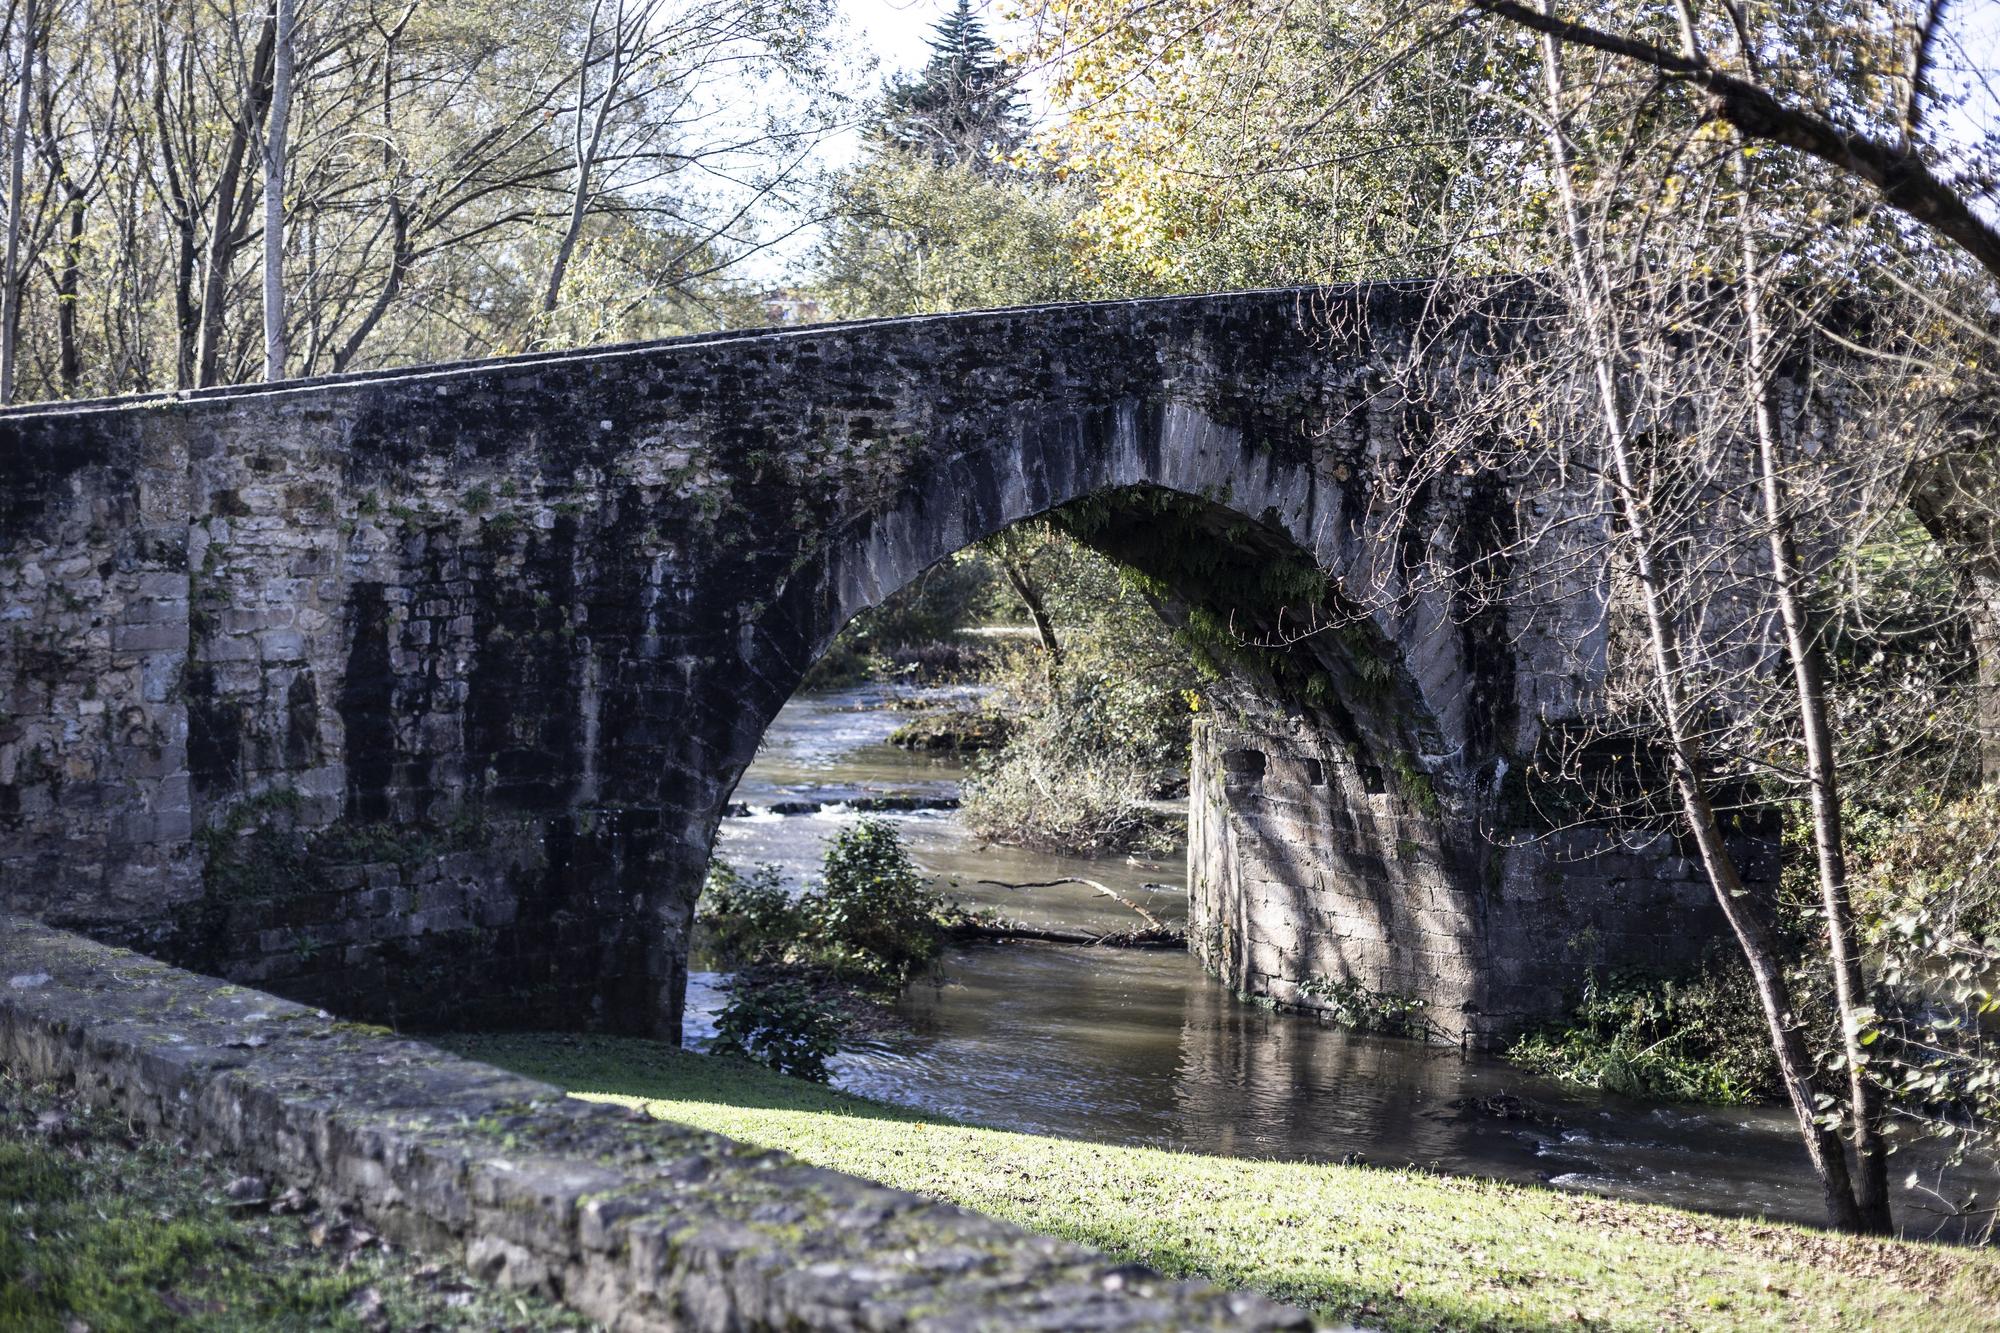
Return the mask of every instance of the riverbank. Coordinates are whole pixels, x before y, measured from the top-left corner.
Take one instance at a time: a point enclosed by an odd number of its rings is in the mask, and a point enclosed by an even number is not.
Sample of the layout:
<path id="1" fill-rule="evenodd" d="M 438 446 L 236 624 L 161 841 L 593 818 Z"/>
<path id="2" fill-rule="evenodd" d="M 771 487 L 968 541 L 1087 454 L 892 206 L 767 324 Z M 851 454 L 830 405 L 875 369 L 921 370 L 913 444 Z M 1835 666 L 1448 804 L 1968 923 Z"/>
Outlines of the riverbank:
<path id="1" fill-rule="evenodd" d="M 135 1137 L 119 1118 L 83 1106 L 71 1096 L 0 1075 L 0 1328 L 21 1333 L 300 1329 L 379 1333 L 393 1329 L 539 1331 L 593 1328 L 587 1320 L 547 1301 L 473 1282 L 455 1269 L 386 1245 L 366 1227 L 321 1212 L 297 1194 L 266 1198 L 262 1181 L 230 1175 L 173 1143 Z"/>
<path id="2" fill-rule="evenodd" d="M 831 1091 L 751 1066 L 627 1039 L 522 1035 L 453 1037 L 451 1048 L 592 1097 L 642 1106 L 653 1113 L 1083 1242 L 1179 1276 L 1201 1276 L 1311 1308 L 1319 1317 L 1397 1330 L 1859 1327 L 1932 1333 L 1991 1328 L 2000 1300 L 2000 1252 L 1834 1236 L 1794 1225 L 1741 1220 L 1476 1179 L 1372 1167 L 1247 1160 L 982 1129 Z"/>

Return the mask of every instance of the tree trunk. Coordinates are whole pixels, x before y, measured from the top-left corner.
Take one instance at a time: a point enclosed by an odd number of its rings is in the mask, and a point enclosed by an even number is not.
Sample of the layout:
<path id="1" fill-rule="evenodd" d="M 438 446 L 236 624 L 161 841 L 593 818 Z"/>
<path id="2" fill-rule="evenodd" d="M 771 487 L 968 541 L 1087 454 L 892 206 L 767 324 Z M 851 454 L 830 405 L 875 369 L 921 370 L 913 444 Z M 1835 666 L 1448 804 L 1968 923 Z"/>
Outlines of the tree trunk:
<path id="1" fill-rule="evenodd" d="M 587 40 L 578 74 L 575 132 L 576 176 L 570 212 L 553 261 L 543 303 L 543 312 L 552 313 L 558 308 L 563 284 L 584 224 L 592 194 L 592 178 L 610 112 L 623 76 L 626 32 L 623 5 L 618 3 L 612 34 L 611 71 L 586 132 L 585 116 L 588 100 L 590 68 L 597 37 L 597 19 L 602 4 L 592 5 Z"/>
<path id="2" fill-rule="evenodd" d="M 380 99 L 383 132 L 382 173 L 388 182 L 391 240 L 390 265 L 382 286 L 365 315 L 332 357 L 332 369 L 337 373 L 347 369 L 396 300 L 415 257 L 411 248 L 408 210 L 401 194 L 402 178 L 396 134 L 395 74 L 398 41 L 405 27 L 418 11 L 418 0 L 414 0 L 395 25 L 379 28 L 383 39 L 382 73 Z"/>
<path id="3" fill-rule="evenodd" d="M 1038 588 L 1018 561 L 1004 556 L 1001 561 L 1003 570 L 1011 586 L 1026 606 L 1035 627 L 1048 664 L 1052 668 L 1061 661 L 1062 651 L 1053 622 Z"/>
<path id="4" fill-rule="evenodd" d="M 1666 729 L 1675 789 L 1686 822 L 1719 905 L 1751 970 L 1780 1070 L 1808 1155 L 1821 1184 L 1830 1224 L 1839 1230 L 1860 1230 L 1861 1220 L 1840 1141 L 1818 1124 L 1812 1060 L 1802 1037 L 1771 930 L 1750 907 L 1747 890 L 1723 835 L 1707 791 L 1703 760 L 1688 722 L 1685 667 L 1675 627 L 1668 614 L 1662 576 L 1636 470 L 1610 339 L 1610 327 L 1575 191 L 1568 142 L 1562 130 L 1564 93 L 1559 47 L 1553 37 L 1543 37 L 1541 57 L 1548 100 L 1551 158 L 1573 268 L 1577 302 L 1586 323 L 1591 365 L 1612 466 L 1609 480 L 1641 596 L 1657 701 Z"/>
<path id="5" fill-rule="evenodd" d="M 268 126 L 264 141 L 264 290 L 265 380 L 272 381 L 284 378 L 286 358 L 286 305 L 283 278 L 286 160 L 293 63 L 293 0 L 273 0 L 271 22 L 274 28 L 273 76 Z"/>
<path id="6" fill-rule="evenodd" d="M 1981 779 L 1988 783 L 2000 782 L 2000 576 L 1975 567 L 1966 571 L 1961 581 L 1968 613 L 1969 630 L 1976 661 L 1975 719 Z"/>
<path id="7" fill-rule="evenodd" d="M 22 289 L 19 256 L 24 209 L 26 148 L 31 105 L 39 4 L 36 0 L 27 0 L 23 13 L 20 66 L 14 122 L 10 132 L 7 219 L 4 259 L 0 261 L 0 404 L 13 402 Z"/>
<path id="8" fill-rule="evenodd" d="M 409 247 L 407 214 L 400 199 L 392 199 L 390 204 L 392 233 L 390 267 L 382 286 L 367 312 L 341 346 L 334 351 L 331 368 L 337 373 L 344 371 L 358 354 L 367 339 L 385 316 L 400 293 L 404 279 L 414 258 Z"/>
<path id="9" fill-rule="evenodd" d="M 86 200 L 80 194 L 70 194 L 65 201 L 66 229 L 60 252 L 61 256 L 55 284 L 58 351 L 58 384 L 64 397 L 75 397 L 79 389 L 83 366 L 78 327 L 78 305 L 81 298 L 81 258 L 87 222 Z"/>
<path id="10" fill-rule="evenodd" d="M 63 397 L 75 397 L 81 383 L 82 369 L 78 308 L 81 295 L 82 255 L 88 220 L 89 196 L 87 189 L 74 181 L 63 154 L 61 139 L 54 126 L 45 67 L 42 101 L 42 134 L 41 153 L 52 188 L 63 191 L 61 214 L 63 232 L 59 243 L 53 283 L 56 300 L 57 365 L 58 387 Z"/>
<path id="11" fill-rule="evenodd" d="M 161 173 L 166 183 L 168 212 L 176 234 L 175 275 L 175 384 L 179 389 L 193 388 L 196 382 L 196 348 L 199 336 L 200 308 L 195 293 L 198 257 L 194 204 L 177 155 L 165 87 L 169 70 L 174 68 L 165 20 L 157 17 L 154 31 L 155 51 L 151 102 L 158 139 Z M 191 84 L 191 61 L 180 61 L 179 70 L 185 96 Z"/>
<path id="12" fill-rule="evenodd" d="M 1822 663 L 1810 630 L 1801 589 L 1800 563 L 1782 480 L 1778 419 L 1771 397 L 1774 373 L 1763 307 L 1763 281 L 1752 216 L 1753 184 L 1739 157 L 1737 167 L 1742 188 L 1739 221 L 1743 269 L 1739 282 L 1745 316 L 1747 390 L 1751 397 L 1774 592 L 1791 663 L 1804 745 L 1817 867 L 1849 1079 L 1849 1111 L 1855 1159 L 1854 1202 L 1862 1229 L 1883 1233 L 1892 1231 L 1887 1182 L 1887 1149 L 1881 1138 L 1881 1093 L 1868 1076 L 1859 1016 L 1869 993 L 1857 947 L 1844 853 L 1843 808 Z"/>
<path id="13" fill-rule="evenodd" d="M 235 255 L 244 240 L 237 216 L 243 202 L 243 176 L 250 143 L 261 129 L 271 92 L 271 64 L 275 47 L 276 11 L 267 14 L 253 59 L 243 105 L 232 123 L 214 196 L 208 249 L 204 266 L 195 360 L 196 386 L 208 387 L 218 382 L 230 273 Z"/>

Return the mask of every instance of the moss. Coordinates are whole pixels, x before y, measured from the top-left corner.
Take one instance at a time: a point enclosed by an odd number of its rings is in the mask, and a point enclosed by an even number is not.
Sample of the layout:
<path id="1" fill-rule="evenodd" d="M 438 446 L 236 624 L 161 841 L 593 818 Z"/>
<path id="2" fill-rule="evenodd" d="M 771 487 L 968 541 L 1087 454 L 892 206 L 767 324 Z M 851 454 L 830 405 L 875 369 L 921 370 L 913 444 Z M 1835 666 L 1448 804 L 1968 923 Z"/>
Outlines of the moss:
<path id="1" fill-rule="evenodd" d="M 1441 804 L 1430 778 L 1412 755 L 1400 751 L 1389 755 L 1389 766 L 1396 775 L 1405 795 L 1425 814 L 1434 818 L 1441 814 Z"/>
<path id="2" fill-rule="evenodd" d="M 219 1168 L 176 1145 L 135 1139 L 121 1122 L 46 1088 L 30 1088 L 0 1075 L 0 1273 L 0 1327 L 25 1333 L 53 1333 L 85 1325 L 96 1333 L 161 1330 L 394 1329 L 588 1328 L 586 1321 L 541 1299 L 484 1288 L 405 1251 L 389 1251 L 362 1231 L 331 1215 L 279 1215 L 227 1201 Z"/>
<path id="3" fill-rule="evenodd" d="M 329 887 L 324 873 L 331 866 L 383 863 L 414 865 L 451 852 L 483 846 L 487 830 L 482 810 L 469 806 L 449 823 L 426 825 L 339 821 L 316 830 L 300 830 L 295 823 L 304 799 L 292 788 L 275 788 L 234 804 L 217 822 L 196 832 L 195 841 L 204 858 L 205 897 L 211 904 L 321 892 Z"/>

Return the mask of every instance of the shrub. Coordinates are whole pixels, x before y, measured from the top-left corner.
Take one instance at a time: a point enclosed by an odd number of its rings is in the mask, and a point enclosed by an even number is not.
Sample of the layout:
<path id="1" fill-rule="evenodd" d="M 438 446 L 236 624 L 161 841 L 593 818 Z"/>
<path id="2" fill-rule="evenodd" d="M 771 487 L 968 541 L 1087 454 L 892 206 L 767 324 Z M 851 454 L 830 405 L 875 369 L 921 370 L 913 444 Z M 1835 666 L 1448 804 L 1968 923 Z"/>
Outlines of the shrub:
<path id="1" fill-rule="evenodd" d="M 1425 1040 L 1444 1035 L 1427 1017 L 1427 1002 L 1422 998 L 1375 990 L 1352 978 L 1332 978 L 1313 976 L 1300 983 L 1299 991 L 1323 1002 L 1325 1014 L 1338 1024 L 1358 1031 L 1379 1032 Z"/>
<path id="2" fill-rule="evenodd" d="M 1180 835 L 1144 805 L 1145 799 L 1183 790 L 1187 772 L 1192 693 L 1182 675 L 1135 648 L 1130 662 L 1119 656 L 1124 640 L 1074 634 L 1070 654 L 1051 672 L 1039 651 L 1016 652 L 1006 662 L 997 684 L 1019 717 L 1003 745 L 978 759 L 964 787 L 965 817 L 975 832 L 997 841 L 1084 854 L 1126 850 L 1168 851 Z M 1165 642 L 1164 628 L 1152 626 Z"/>
<path id="3" fill-rule="evenodd" d="M 779 866 L 762 864 L 746 875 L 718 858 L 711 863 L 702 900 L 702 919 L 710 929 L 715 950 L 725 959 L 736 964 L 782 960 L 796 946 L 804 932 L 804 912 L 784 884 Z"/>
<path id="4" fill-rule="evenodd" d="M 997 709 L 987 708 L 954 708 L 923 713 L 898 727 L 889 738 L 889 743 L 902 748 L 921 751 L 966 754 L 988 751 L 1003 745 L 1011 730 L 1011 719 Z"/>
<path id="5" fill-rule="evenodd" d="M 827 1059 L 836 1052 L 842 1025 L 837 1009 L 815 997 L 803 982 L 789 978 L 774 979 L 755 973 L 744 973 L 730 983 L 728 1001 L 717 1016 L 717 1035 L 710 1045 L 710 1053 L 747 1058 L 781 1073 L 821 1083 L 829 1081 Z"/>
<path id="6" fill-rule="evenodd" d="M 814 936 L 813 946 L 834 970 L 882 985 L 900 987 L 920 967 L 929 963 L 939 949 L 938 919 L 944 904 L 915 866 L 893 825 L 881 819 L 865 818 L 836 836 L 825 856 L 822 883 L 802 904 Z"/>
<path id="7" fill-rule="evenodd" d="M 1534 1071 L 1567 1082 L 1636 1097 L 1724 1105 L 1748 1105 L 1767 1099 L 1780 1087 L 1766 1023 L 1746 967 L 1733 960 L 1727 963 L 1712 961 L 1691 977 L 1678 980 L 1651 975 L 1615 973 L 1603 982 L 1593 976 L 1567 1024 L 1523 1037 L 1506 1053 L 1509 1059 Z"/>
<path id="8" fill-rule="evenodd" d="M 1890 810 L 1858 809 L 1850 817 L 1850 859 L 1854 869 L 1856 908 L 1862 923 L 1879 944 L 1889 924 L 1912 917 L 1939 934 L 1977 937 L 2000 935 L 2000 786 L 1989 785 L 1947 801 L 1920 801 Z M 1793 856 L 1792 860 L 1810 867 L 1810 857 Z"/>
<path id="9" fill-rule="evenodd" d="M 1147 836 L 1153 825 L 1139 800 L 1148 791 L 1148 772 L 1122 755 L 1078 743 L 1059 713 L 1046 711 L 1031 715 L 996 752 L 977 766 L 963 786 L 964 815 L 972 830 L 994 841 L 1080 854 L 1126 850 L 1158 841 Z"/>

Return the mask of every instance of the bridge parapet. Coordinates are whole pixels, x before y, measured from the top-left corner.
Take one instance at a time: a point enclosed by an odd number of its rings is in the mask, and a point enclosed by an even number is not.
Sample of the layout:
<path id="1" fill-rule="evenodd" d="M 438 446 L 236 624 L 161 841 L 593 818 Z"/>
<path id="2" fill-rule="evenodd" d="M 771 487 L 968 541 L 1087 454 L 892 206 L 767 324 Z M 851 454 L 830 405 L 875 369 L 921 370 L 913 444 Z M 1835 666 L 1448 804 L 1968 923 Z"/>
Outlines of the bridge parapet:
<path id="1" fill-rule="evenodd" d="M 869 1329 L 1311 1329 L 1305 1315 L 1256 1296 L 1178 1280 L 960 1209 L 613 1106 L 569 1099 L 555 1088 L 260 993 L 196 975 L 23 920 L 0 917 L 0 1064 L 19 1077 L 68 1085 L 148 1132 L 181 1138 L 331 1207 L 353 1208 L 394 1241 L 464 1262 L 478 1276 L 508 1287 L 538 1289 L 619 1330 Z"/>

